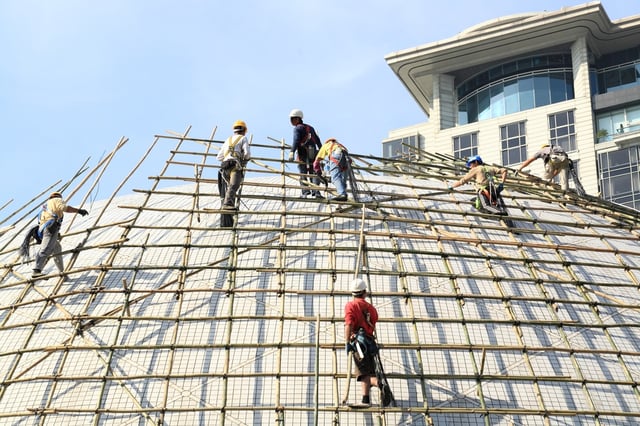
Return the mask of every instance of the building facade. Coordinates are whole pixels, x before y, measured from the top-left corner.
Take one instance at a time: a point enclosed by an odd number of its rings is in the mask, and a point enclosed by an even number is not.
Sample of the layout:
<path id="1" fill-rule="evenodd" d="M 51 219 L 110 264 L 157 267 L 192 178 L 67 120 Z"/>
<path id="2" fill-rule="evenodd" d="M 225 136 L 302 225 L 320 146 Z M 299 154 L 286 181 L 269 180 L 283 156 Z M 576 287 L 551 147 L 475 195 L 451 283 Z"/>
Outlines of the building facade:
<path id="1" fill-rule="evenodd" d="M 499 18 L 468 29 L 454 37 L 387 55 L 386 61 L 429 118 L 427 122 L 391 131 L 383 143 L 383 157 L 419 155 L 420 150 L 448 153 L 461 158 L 479 154 L 488 162 L 516 168 L 545 143 L 562 145 L 573 160 L 582 184 L 588 193 L 633 208 L 640 208 L 640 37 L 640 14 L 611 21 L 599 1 L 545 13 L 515 15 Z M 530 166 L 530 173 L 541 175 L 543 165 L 540 160 Z"/>

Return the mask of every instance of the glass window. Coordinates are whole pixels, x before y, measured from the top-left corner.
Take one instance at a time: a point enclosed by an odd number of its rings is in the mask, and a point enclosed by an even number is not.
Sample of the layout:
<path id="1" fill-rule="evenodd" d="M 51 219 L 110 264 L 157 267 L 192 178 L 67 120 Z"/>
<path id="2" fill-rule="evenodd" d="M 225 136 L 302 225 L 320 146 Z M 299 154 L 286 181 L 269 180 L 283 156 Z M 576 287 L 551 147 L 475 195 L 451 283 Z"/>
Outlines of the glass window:
<path id="1" fill-rule="evenodd" d="M 477 122 L 478 120 L 477 96 L 473 96 L 468 99 L 467 104 L 467 111 L 468 123 Z"/>
<path id="2" fill-rule="evenodd" d="M 551 100 L 551 103 L 561 102 L 567 100 L 567 93 L 566 89 L 565 76 L 563 72 L 556 73 L 549 73 L 549 84 Z"/>
<path id="3" fill-rule="evenodd" d="M 513 123 L 500 127 L 501 149 L 502 163 L 505 167 L 523 162 L 526 158 L 526 145 L 525 122 L 519 122 L 517 123 Z"/>
<path id="4" fill-rule="evenodd" d="M 604 82 L 606 87 L 609 88 L 616 87 L 620 85 L 619 73 L 618 68 L 614 70 L 608 71 L 604 73 Z"/>
<path id="5" fill-rule="evenodd" d="M 627 121 L 631 123 L 637 122 L 640 123 L 640 106 L 636 106 L 632 107 L 626 108 L 626 111 Z"/>
<path id="6" fill-rule="evenodd" d="M 640 175 L 637 162 L 640 146 L 630 147 L 610 152 L 602 153 L 598 155 L 598 162 L 600 166 L 600 186 L 602 190 L 602 195 L 605 199 L 633 208 L 640 206 Z"/>
<path id="7" fill-rule="evenodd" d="M 604 56 L 608 56 L 608 60 L 599 60 L 598 65 L 603 68 L 609 68 L 603 71 L 598 71 L 597 82 L 598 80 L 598 93 L 605 93 L 634 86 L 640 85 L 640 62 L 637 53 L 633 55 L 624 55 L 624 52 L 617 52 Z"/>
<path id="8" fill-rule="evenodd" d="M 547 68 L 552 64 L 556 65 L 565 56 L 559 55 L 554 61 L 544 57 L 528 58 L 524 60 L 503 65 L 481 73 L 458 85 L 456 89 L 458 94 L 459 123 L 467 124 L 481 120 L 498 117 L 513 113 L 567 100 L 574 98 L 573 81 L 573 74 L 570 68 Z M 570 65 L 571 61 L 567 59 L 563 66 Z M 517 64 L 516 69 L 520 74 L 514 72 L 513 64 Z"/>
<path id="9" fill-rule="evenodd" d="M 490 88 L 490 101 L 491 117 L 493 118 L 503 116 L 505 113 L 504 92 L 503 91 L 504 89 L 502 84 L 499 84 Z"/>
<path id="10" fill-rule="evenodd" d="M 504 89 L 505 111 L 506 114 L 518 112 L 519 110 L 518 81 L 516 80 L 512 80 L 504 83 Z"/>
<path id="11" fill-rule="evenodd" d="M 453 137 L 453 155 L 457 158 L 467 158 L 478 154 L 477 141 L 477 132 L 473 132 L 475 133 L 471 133 Z"/>
<path id="12" fill-rule="evenodd" d="M 535 106 L 537 107 L 544 106 L 550 104 L 550 85 L 548 73 L 543 75 L 538 75 L 534 77 Z"/>
<path id="13" fill-rule="evenodd" d="M 491 112 L 490 108 L 491 104 L 490 91 L 489 89 L 485 89 L 478 93 L 478 120 L 481 120 L 491 118 Z"/>
<path id="14" fill-rule="evenodd" d="M 391 158 L 406 159 L 408 160 L 417 156 L 417 151 L 410 148 L 412 147 L 419 148 L 418 142 L 419 138 L 416 134 L 411 136 L 405 137 L 389 141 L 383 143 L 383 158 Z"/>
<path id="15" fill-rule="evenodd" d="M 577 149 L 574 120 L 574 114 L 573 110 L 548 115 L 549 127 L 549 136 L 550 134 L 549 143 L 552 145 L 559 145 L 566 151 L 573 151 Z"/>
<path id="16" fill-rule="evenodd" d="M 458 124 L 461 125 L 467 124 L 469 123 L 468 119 L 467 106 L 467 101 L 464 101 L 458 104 Z"/>
<path id="17" fill-rule="evenodd" d="M 634 105 L 623 108 L 598 114 L 596 117 L 598 127 L 597 130 L 599 136 L 598 139 L 599 142 L 615 139 L 617 136 L 621 136 L 627 133 L 634 133 L 640 131 L 640 105 Z M 605 129 L 607 132 L 607 137 L 604 136 Z"/>
<path id="18" fill-rule="evenodd" d="M 623 68 L 620 71 L 620 82 L 622 87 L 627 87 L 633 85 L 635 85 L 636 81 L 636 74 L 634 65 L 629 67 Z"/>
<path id="19" fill-rule="evenodd" d="M 520 111 L 534 108 L 535 103 L 534 92 L 533 77 L 526 77 L 518 79 L 518 84 L 520 100 Z"/>

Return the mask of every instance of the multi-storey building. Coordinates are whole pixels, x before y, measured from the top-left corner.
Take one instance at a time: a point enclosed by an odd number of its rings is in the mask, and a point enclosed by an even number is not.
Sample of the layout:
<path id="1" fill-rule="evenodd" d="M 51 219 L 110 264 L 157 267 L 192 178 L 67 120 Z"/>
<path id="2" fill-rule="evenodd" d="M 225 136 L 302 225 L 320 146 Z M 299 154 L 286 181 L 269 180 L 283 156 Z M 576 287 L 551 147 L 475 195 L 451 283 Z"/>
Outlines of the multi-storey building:
<path id="1" fill-rule="evenodd" d="M 543 143 L 560 144 L 569 154 L 587 193 L 638 209 L 640 203 L 640 14 L 612 21 L 598 1 L 557 11 L 502 17 L 470 28 L 454 37 L 389 54 L 386 61 L 430 119 L 426 122 L 391 131 L 383 144 L 383 157 L 391 157 L 415 153 L 407 145 L 431 152 L 444 152 L 463 158 L 478 153 L 488 162 L 515 168 L 538 150 Z M 530 165 L 531 174 L 542 174 L 542 160 Z"/>

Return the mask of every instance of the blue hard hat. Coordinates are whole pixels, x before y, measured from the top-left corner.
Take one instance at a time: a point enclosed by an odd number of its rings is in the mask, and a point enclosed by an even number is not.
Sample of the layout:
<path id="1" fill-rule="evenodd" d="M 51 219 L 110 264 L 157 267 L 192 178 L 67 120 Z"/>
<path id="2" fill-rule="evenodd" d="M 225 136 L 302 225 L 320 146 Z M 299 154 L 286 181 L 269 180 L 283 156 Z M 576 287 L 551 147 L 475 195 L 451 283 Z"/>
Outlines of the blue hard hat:
<path id="1" fill-rule="evenodd" d="M 469 167 L 470 167 L 471 163 L 476 162 L 480 165 L 484 164 L 480 156 L 478 155 L 474 155 L 476 156 L 469 157 L 466 162 L 466 166 Z"/>

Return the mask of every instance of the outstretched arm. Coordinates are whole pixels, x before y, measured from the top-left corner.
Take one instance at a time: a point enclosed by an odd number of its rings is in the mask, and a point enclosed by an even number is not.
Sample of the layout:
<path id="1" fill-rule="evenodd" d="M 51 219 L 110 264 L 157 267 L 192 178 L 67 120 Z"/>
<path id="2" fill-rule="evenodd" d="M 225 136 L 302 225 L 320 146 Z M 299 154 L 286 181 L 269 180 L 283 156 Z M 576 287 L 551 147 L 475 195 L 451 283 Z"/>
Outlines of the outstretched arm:
<path id="1" fill-rule="evenodd" d="M 80 209 L 70 206 L 66 206 L 64 211 L 68 213 L 76 213 L 82 215 L 80 216 L 84 216 L 88 215 L 88 211 L 84 209 Z"/>
<path id="2" fill-rule="evenodd" d="M 531 157 L 524 161 L 517 171 L 518 172 L 519 172 L 530 164 L 537 159 L 536 157 Z"/>
<path id="3" fill-rule="evenodd" d="M 502 173 L 501 174 L 501 183 L 505 183 L 506 179 L 507 179 L 507 175 L 508 173 L 506 169 L 503 169 Z"/>

